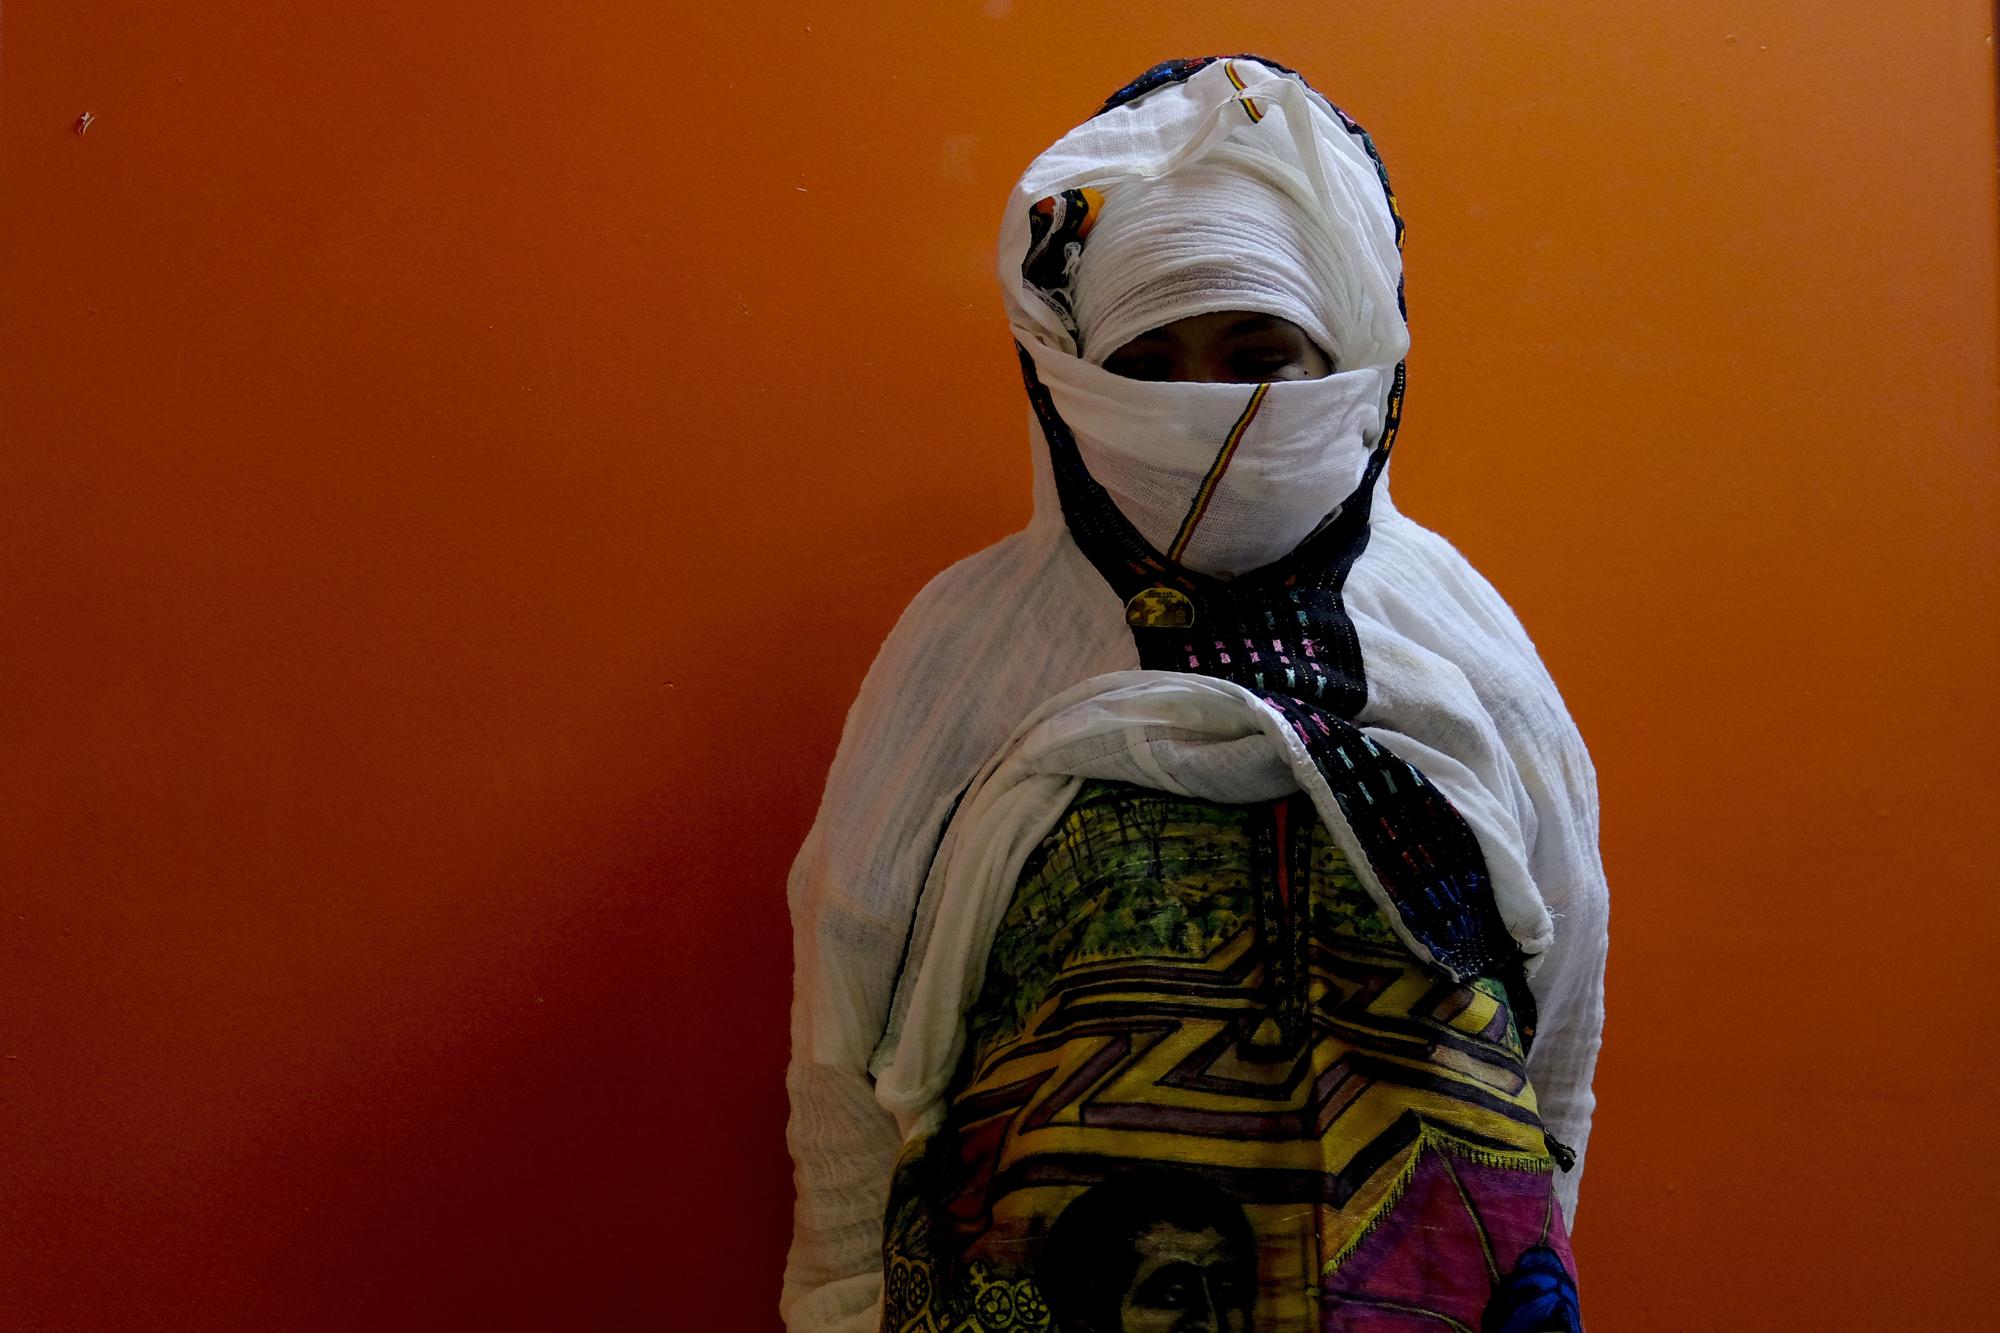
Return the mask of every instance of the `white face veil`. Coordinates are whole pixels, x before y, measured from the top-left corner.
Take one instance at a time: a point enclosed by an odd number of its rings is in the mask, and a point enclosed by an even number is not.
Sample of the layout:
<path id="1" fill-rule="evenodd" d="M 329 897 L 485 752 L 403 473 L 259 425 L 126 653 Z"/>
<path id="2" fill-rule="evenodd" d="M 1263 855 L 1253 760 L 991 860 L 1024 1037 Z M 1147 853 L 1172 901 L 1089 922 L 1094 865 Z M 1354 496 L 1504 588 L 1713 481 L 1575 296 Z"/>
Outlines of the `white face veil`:
<path id="1" fill-rule="evenodd" d="M 1572 1222 L 1594 1104 L 1591 1077 L 1601 1028 L 1607 894 L 1597 853 L 1597 804 L 1592 764 L 1562 701 L 1514 613 L 1445 539 L 1396 512 L 1381 468 L 1399 418 L 1407 335 L 1400 295 L 1399 224 L 1383 176 L 1360 130 L 1295 76 L 1249 57 L 1161 66 L 1039 156 L 1009 195 L 999 245 L 999 275 L 1013 336 L 1075 439 L 1078 458 L 1155 552 L 1190 570 L 1242 580 L 1282 557 L 1374 475 L 1364 548 L 1341 592 L 1366 671 L 1366 701 L 1351 719 L 1372 742 L 1417 766 L 1451 801 L 1477 838 L 1508 928 L 1540 960 L 1531 980 L 1542 1024 L 1528 1061 L 1544 1125 L 1578 1153 L 1557 1187 Z M 880 1099 L 869 1061 L 889 1025 L 899 980 L 926 946 L 919 898 L 961 794 L 1025 719 L 1064 692 L 1140 666 L 1127 606 L 1078 547 L 1067 525 L 1040 419 L 1028 417 L 1035 471 L 1035 512 L 1026 527 L 935 577 L 888 635 L 848 716 L 812 830 L 787 885 L 795 945 L 788 1140 L 796 1165 L 794 1233 L 780 1306 L 790 1329 L 862 1333 L 881 1324 L 882 1207 L 902 1137 Z M 1264 182 L 1257 189 L 1318 205 L 1260 251 L 1291 249 L 1290 274 L 1202 273 L 1214 237 L 1190 236 L 1186 265 L 1162 264 L 1158 245 L 1112 243 L 1084 308 L 1095 336 L 1080 356 L 1073 285 L 1090 238 L 1071 252 L 1071 235 L 1094 195 L 1115 228 L 1112 206 L 1123 185 L 1169 211 L 1199 194 L 1200 171 L 1256 162 Z M 1206 292 L 1288 318 L 1331 342 L 1339 373 L 1322 379 L 1261 386 L 1127 381 L 1094 365 L 1121 331 Z M 1143 195 L 1187 165 L 1195 173 Z"/>

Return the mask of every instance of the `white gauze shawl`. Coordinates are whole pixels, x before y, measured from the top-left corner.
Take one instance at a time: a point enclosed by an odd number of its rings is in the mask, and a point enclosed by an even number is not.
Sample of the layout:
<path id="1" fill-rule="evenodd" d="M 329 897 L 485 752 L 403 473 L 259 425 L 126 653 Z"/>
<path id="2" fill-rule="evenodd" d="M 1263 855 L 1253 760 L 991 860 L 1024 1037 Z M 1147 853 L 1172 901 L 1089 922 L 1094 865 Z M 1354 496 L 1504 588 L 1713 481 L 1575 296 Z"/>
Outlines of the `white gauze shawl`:
<path id="1" fill-rule="evenodd" d="M 886 640 L 847 719 L 821 807 L 789 879 L 795 962 L 788 1138 L 795 1164 L 796 1209 L 780 1309 L 792 1333 L 873 1333 L 880 1316 L 882 1215 L 903 1125 L 916 1127 L 950 1048 L 937 1008 L 912 1005 L 934 933 L 955 919 L 941 891 L 945 821 L 960 793 L 983 810 L 1023 797 L 993 783 L 995 773 L 1025 774 L 1021 744 L 1051 717 L 1080 706 L 1101 723 L 1107 699 L 1130 714 L 1132 751 L 1158 752 L 1160 710 L 1199 695 L 1209 711 L 1241 702 L 1141 671 L 1123 606 L 1067 535 L 1040 427 L 1030 417 L 1035 512 L 1026 529 L 950 567 L 919 593 Z M 1506 922 L 1529 959 L 1541 1022 L 1528 1066 L 1548 1131 L 1578 1153 L 1558 1189 L 1572 1227 L 1593 1105 L 1590 1084 L 1600 1037 L 1608 894 L 1599 860 L 1595 775 L 1583 744 L 1531 642 L 1503 599 L 1447 542 L 1395 511 L 1383 476 L 1376 484 L 1368 544 L 1345 585 L 1345 605 L 1362 644 L 1369 700 L 1354 720 L 1370 738 L 1418 766 L 1458 806 L 1479 839 Z M 1009 198 L 1000 240 L 1000 276 L 1010 321 L 1096 474 L 1117 444 L 1118 424 L 1159 415 L 1157 392 L 1242 388 L 1121 382 L 1080 358 L 1066 320 L 1022 279 L 1030 207 L 1065 189 L 1161 175 L 1255 132 L 1264 147 L 1285 146 L 1343 251 L 1340 288 L 1323 301 L 1341 375 L 1271 390 L 1301 388 L 1291 417 L 1311 417 L 1331 380 L 1351 410 L 1322 448 L 1329 496 L 1351 491 L 1408 339 L 1399 308 L 1395 224 L 1372 158 L 1337 113 L 1296 78 L 1244 58 L 1214 64 L 1087 121 L 1034 161 Z M 975 997 L 983 944 L 945 929 L 963 973 L 943 993 L 946 1016 Z M 1044 781 L 1032 813 L 1002 821 L 1017 845 L 1061 811 Z M 955 820 L 948 861 L 996 859 L 997 846 L 965 847 L 973 832 Z M 1259 730 L 1239 708 L 1212 738 L 1225 746 Z M 924 1019 L 926 1057 L 906 1056 L 912 1013 Z M 1108 434 L 1095 458 L 1086 436 L 1093 400 Z M 1286 784 L 1265 764 L 1243 790 Z M 1144 532 L 1144 501 L 1115 498 Z M 869 1072 L 879 1043 L 884 1090 Z M 984 880 L 1004 886 L 1007 857 Z M 1239 550 L 1237 562 L 1283 553 Z"/>

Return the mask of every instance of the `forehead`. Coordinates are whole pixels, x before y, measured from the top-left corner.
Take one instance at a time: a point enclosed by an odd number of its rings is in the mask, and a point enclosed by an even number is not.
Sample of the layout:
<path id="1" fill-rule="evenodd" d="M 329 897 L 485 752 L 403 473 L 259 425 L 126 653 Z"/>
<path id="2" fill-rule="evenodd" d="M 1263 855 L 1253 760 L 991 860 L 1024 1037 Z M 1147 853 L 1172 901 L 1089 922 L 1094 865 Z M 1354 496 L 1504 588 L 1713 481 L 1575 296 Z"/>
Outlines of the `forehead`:
<path id="1" fill-rule="evenodd" d="M 1142 1271 L 1177 1262 L 1190 1262 L 1204 1267 L 1226 1257 L 1226 1243 L 1219 1229 L 1212 1227 L 1191 1231 L 1163 1222 L 1149 1227 L 1136 1238 L 1135 1249 L 1142 1259 Z"/>

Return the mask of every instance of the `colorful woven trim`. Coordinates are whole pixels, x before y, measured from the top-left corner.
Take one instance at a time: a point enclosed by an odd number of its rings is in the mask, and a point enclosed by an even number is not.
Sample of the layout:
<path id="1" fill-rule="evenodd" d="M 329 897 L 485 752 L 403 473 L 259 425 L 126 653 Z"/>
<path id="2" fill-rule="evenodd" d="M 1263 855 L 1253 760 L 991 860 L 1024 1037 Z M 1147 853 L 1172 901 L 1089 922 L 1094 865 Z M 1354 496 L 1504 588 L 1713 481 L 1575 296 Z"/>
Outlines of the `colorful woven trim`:
<path id="1" fill-rule="evenodd" d="M 1213 499 L 1214 493 L 1234 456 L 1244 435 L 1255 418 L 1270 389 L 1270 384 L 1258 384 L 1243 411 L 1228 433 L 1210 469 L 1198 487 L 1193 501 L 1166 553 L 1169 560 L 1179 562 Z"/>

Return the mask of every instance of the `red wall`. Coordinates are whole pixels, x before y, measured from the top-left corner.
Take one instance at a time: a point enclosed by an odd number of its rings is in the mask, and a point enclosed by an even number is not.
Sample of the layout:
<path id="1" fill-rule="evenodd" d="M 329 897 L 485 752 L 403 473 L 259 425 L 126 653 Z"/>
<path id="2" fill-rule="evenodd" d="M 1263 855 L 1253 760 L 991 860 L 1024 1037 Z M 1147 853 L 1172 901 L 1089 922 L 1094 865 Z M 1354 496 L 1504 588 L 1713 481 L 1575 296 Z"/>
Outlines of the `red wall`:
<path id="1" fill-rule="evenodd" d="M 1000 200 L 1031 155 L 1137 70 L 1166 56 L 1250 48 L 1295 63 L 1376 134 L 1410 222 L 1411 392 L 1396 474 L 1402 507 L 1453 537 L 1514 601 L 1566 691 L 1600 765 L 1615 922 L 1600 1114 L 1577 1243 L 1594 1330 L 1955 1327 L 1989 1304 L 1995 923 L 1996 217 L 1992 15 L 1979 3 L 1409 4 L 1343 9 L 1035 3 L 819 5 L 172 4 L 14 1 L 0 32 L 0 1326 L 36 1330 L 650 1327 L 771 1330 L 790 1207 L 782 1082 L 789 969 L 782 883 L 859 675 L 902 602 L 939 566 L 1016 526 L 1026 509 L 1025 413 L 988 265 Z"/>

